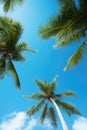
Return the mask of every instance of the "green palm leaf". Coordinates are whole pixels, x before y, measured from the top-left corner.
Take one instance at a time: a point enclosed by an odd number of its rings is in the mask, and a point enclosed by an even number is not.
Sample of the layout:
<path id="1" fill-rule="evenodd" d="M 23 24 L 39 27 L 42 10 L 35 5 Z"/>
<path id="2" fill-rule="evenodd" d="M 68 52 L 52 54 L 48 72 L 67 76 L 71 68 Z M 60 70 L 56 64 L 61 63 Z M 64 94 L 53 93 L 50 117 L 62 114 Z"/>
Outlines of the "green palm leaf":
<path id="1" fill-rule="evenodd" d="M 72 96 L 77 98 L 77 94 L 76 96 L 75 92 L 71 91 L 67 91 L 65 92 L 60 94 L 56 94 L 55 93 L 54 98 L 58 97 L 59 98 L 65 97 Z"/>
<path id="2" fill-rule="evenodd" d="M 46 103 L 45 107 L 44 107 L 40 118 L 41 124 L 44 122 L 45 118 L 47 115 L 47 105 Z"/>
<path id="3" fill-rule="evenodd" d="M 70 31 L 72 30 L 67 31 L 67 32 L 64 36 L 63 34 L 61 38 L 59 38 L 58 34 L 57 37 L 58 41 L 57 44 L 54 45 L 54 48 L 59 48 L 60 47 L 67 46 L 72 43 L 74 43 L 74 41 L 78 41 L 76 42 L 80 41 L 81 37 L 85 37 L 85 33 L 83 28 L 82 30 L 76 31 L 78 30 L 74 30 Z"/>
<path id="4" fill-rule="evenodd" d="M 18 22 L 14 22 L 14 24 L 12 24 L 12 26 L 10 30 L 10 47 L 13 43 L 13 45 L 17 44 L 17 43 L 21 37 L 22 33 L 23 33 L 23 29 L 22 25 Z M 11 26 L 10 24 L 9 26 Z M 11 45 L 11 43 L 12 43 L 12 44 Z"/>
<path id="5" fill-rule="evenodd" d="M 52 127 L 53 125 L 56 129 L 57 127 L 57 120 L 55 112 L 53 108 L 51 107 L 50 106 L 49 113 L 49 117 L 51 121 Z"/>
<path id="6" fill-rule="evenodd" d="M 0 0 L 4 5 L 4 7 L 3 7 L 5 12 L 8 12 L 10 8 L 11 9 L 14 9 L 14 6 L 16 6 L 16 4 L 22 4 L 24 0 Z"/>
<path id="7" fill-rule="evenodd" d="M 65 66 L 64 70 L 67 70 L 73 66 L 77 65 L 80 61 L 86 51 L 86 45 L 87 47 L 86 42 L 84 42 L 79 48 L 70 58 L 68 61 L 67 65 Z"/>
<path id="8" fill-rule="evenodd" d="M 30 96 L 25 95 L 24 97 L 30 99 L 40 100 L 45 98 L 45 95 L 43 94 L 35 94 L 37 93 L 34 94 Z"/>
<path id="9" fill-rule="evenodd" d="M 27 44 L 24 42 L 19 44 L 16 46 L 16 51 L 20 52 L 26 49 L 27 49 Z"/>
<path id="10" fill-rule="evenodd" d="M 18 75 L 14 66 L 11 60 L 9 60 L 8 63 L 8 69 L 13 76 L 16 82 L 17 87 L 20 91 L 21 86 L 20 88 L 20 83 Z"/>
<path id="11" fill-rule="evenodd" d="M 37 105 L 32 107 L 27 111 L 27 115 L 30 116 L 37 112 L 38 110 L 39 112 L 39 110 L 42 106 L 44 102 L 44 100 L 40 100 L 42 101 Z"/>
<path id="12" fill-rule="evenodd" d="M 50 90 L 53 91 L 55 90 L 56 86 L 56 81 L 58 77 L 58 75 L 54 77 L 52 81 L 51 81 L 49 85 L 50 85 Z"/>
<path id="13" fill-rule="evenodd" d="M 0 36 L 1 36 L 0 39 L 1 43 L 2 41 L 5 42 L 5 46 L 9 49 L 10 47 L 10 49 L 14 49 L 14 47 L 17 43 L 19 39 L 20 38 L 22 33 L 23 33 L 23 29 L 21 24 L 19 22 L 15 22 L 11 19 L 7 17 L 4 17 L 0 16 L 0 29 L 1 27 Z"/>
<path id="14" fill-rule="evenodd" d="M 73 105 L 71 103 L 67 103 L 62 101 L 56 100 L 56 102 L 58 105 L 58 106 L 62 107 L 63 111 L 64 109 L 66 113 L 67 111 L 68 115 L 74 114 L 81 115 L 80 111 Z"/>
<path id="15" fill-rule="evenodd" d="M 35 81 L 36 83 L 42 92 L 43 91 L 45 93 L 47 93 L 47 86 L 48 86 L 46 82 L 45 81 L 43 82 L 39 80 L 36 79 Z"/>
<path id="16" fill-rule="evenodd" d="M 25 57 L 23 56 L 21 56 L 23 55 L 18 52 L 16 50 L 12 55 L 12 60 L 19 61 L 25 61 Z"/>
<path id="17" fill-rule="evenodd" d="M 0 79 L 2 79 L 4 77 L 6 69 L 6 64 L 5 60 L 1 58 L 0 61 Z"/>
<path id="18" fill-rule="evenodd" d="M 63 27 L 61 21 L 61 17 L 55 16 L 56 17 L 51 17 L 47 24 L 44 25 L 39 28 L 38 32 L 41 38 L 45 38 L 46 39 L 52 36 L 56 36 L 57 35 L 59 30 L 63 29 Z M 61 23 L 61 25 L 58 24 Z"/>
<path id="19" fill-rule="evenodd" d="M 26 52 L 36 53 L 38 51 L 34 50 L 27 49 L 27 43 L 23 42 L 19 44 L 18 44 L 15 49 L 15 51 L 19 52 L 28 51 Z"/>
<path id="20" fill-rule="evenodd" d="M 8 12 L 10 5 L 11 2 L 10 0 L 7 0 L 7 1 L 6 0 L 3 1 L 6 3 L 4 4 L 4 10 L 5 12 Z M 6 1 L 6 2 L 5 1 Z"/>

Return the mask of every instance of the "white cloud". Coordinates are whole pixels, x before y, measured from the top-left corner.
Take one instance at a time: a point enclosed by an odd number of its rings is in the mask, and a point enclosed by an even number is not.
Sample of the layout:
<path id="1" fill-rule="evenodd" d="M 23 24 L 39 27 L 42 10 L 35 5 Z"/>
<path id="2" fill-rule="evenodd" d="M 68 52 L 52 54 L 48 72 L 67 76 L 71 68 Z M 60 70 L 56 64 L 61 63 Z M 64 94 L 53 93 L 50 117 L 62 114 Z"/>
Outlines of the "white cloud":
<path id="1" fill-rule="evenodd" d="M 87 130 L 87 118 L 82 117 L 78 117 L 80 118 L 77 118 L 74 122 L 73 127 L 72 125 L 73 130 Z"/>
<path id="2" fill-rule="evenodd" d="M 37 127 L 41 129 L 45 129 L 52 130 L 52 128 L 48 120 L 45 121 L 43 125 L 44 126 L 41 126 L 38 119 L 32 118 L 27 117 L 25 112 L 14 112 L 10 114 L 5 116 L 2 121 L 1 123 L 0 121 L 0 130 L 35 130 L 36 127 L 37 129 Z"/>
<path id="3" fill-rule="evenodd" d="M 44 123 L 44 126 L 48 127 L 47 128 L 47 130 L 52 130 L 52 126 L 49 120 L 47 118 Z"/>
<path id="4" fill-rule="evenodd" d="M 33 119 L 29 122 L 28 123 L 27 127 L 26 125 L 26 130 L 32 130 L 37 124 L 36 119 L 32 118 Z"/>
<path id="5" fill-rule="evenodd" d="M 31 119 L 29 122 L 28 118 L 29 117 L 27 117 L 25 112 L 17 112 L 19 113 L 15 112 L 13 113 L 11 113 L 11 114 L 4 117 L 4 119 L 0 124 L 0 130 L 32 130 L 36 125 L 36 120 L 32 118 Z"/>

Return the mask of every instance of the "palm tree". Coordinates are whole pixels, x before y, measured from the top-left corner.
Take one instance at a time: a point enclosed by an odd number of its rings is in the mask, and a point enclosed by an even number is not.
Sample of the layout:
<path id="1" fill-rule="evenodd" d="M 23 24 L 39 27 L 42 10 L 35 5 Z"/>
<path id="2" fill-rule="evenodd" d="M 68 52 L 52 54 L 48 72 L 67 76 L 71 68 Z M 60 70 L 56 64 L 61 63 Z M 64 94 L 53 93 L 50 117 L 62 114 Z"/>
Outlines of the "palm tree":
<path id="1" fill-rule="evenodd" d="M 76 52 L 69 58 L 68 63 L 64 69 L 66 70 L 78 64 L 81 59 L 86 51 L 87 49 L 87 32 L 86 34 L 87 28 L 87 0 L 77 0 L 76 4 L 75 1 L 76 0 L 57 0 L 60 5 L 61 9 L 60 7 L 59 13 L 55 16 L 50 18 L 50 20 L 44 25 L 39 28 L 39 33 L 42 39 L 43 38 L 48 38 L 54 36 L 57 38 L 57 44 L 53 46 L 55 47 L 53 48 L 57 48 L 66 46 L 66 47 L 72 43 L 76 43 L 79 46 Z M 77 43 L 79 42 L 80 44 Z"/>
<path id="2" fill-rule="evenodd" d="M 10 72 L 13 76 L 16 82 L 17 88 L 20 89 L 20 83 L 19 78 L 17 74 L 16 70 L 14 66 L 13 61 L 24 61 L 25 59 L 23 55 L 22 54 L 23 51 L 34 52 L 36 51 L 30 50 L 27 49 L 27 44 L 24 42 L 20 42 L 18 45 L 18 42 L 22 34 L 23 30 L 22 26 L 19 22 L 15 22 L 11 19 L 10 19 L 7 17 L 0 17 L 0 79 L 4 78 L 4 75 L 8 72 Z"/>
<path id="3" fill-rule="evenodd" d="M 40 117 L 40 120 L 42 124 L 47 116 L 51 121 L 51 123 L 56 129 L 57 127 L 57 118 L 56 113 L 53 107 L 53 105 L 54 105 L 56 109 L 62 125 L 63 129 L 64 130 L 68 130 L 68 126 L 67 126 L 60 110 L 61 107 L 68 115 L 74 114 L 81 115 L 81 114 L 77 108 L 71 104 L 63 101 L 62 99 L 65 97 L 73 96 L 76 97 L 76 94 L 75 93 L 71 91 L 67 91 L 63 93 L 59 93 L 55 94 L 55 92 L 54 92 L 56 88 L 56 83 L 57 75 L 49 84 L 45 81 L 41 81 L 36 79 L 36 81 L 35 79 L 36 83 L 41 91 L 40 95 L 39 93 L 36 93 L 30 96 L 24 96 L 25 98 L 38 100 L 40 102 L 35 106 L 31 107 L 27 112 L 27 115 L 30 116 L 37 112 L 38 111 L 42 108 L 42 113 Z"/>
<path id="4" fill-rule="evenodd" d="M 19 4 L 21 4 L 25 1 L 23 0 L 0 0 L 1 3 L 4 4 L 3 8 L 5 12 L 7 12 L 11 9 L 14 9 L 14 5 L 15 6 Z"/>

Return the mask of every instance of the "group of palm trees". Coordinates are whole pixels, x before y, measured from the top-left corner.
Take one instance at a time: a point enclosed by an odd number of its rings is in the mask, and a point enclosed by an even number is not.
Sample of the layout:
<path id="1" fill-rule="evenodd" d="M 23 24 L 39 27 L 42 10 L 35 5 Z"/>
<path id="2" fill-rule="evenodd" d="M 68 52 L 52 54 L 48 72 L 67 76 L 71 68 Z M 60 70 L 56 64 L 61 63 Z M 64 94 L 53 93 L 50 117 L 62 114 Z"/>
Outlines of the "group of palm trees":
<path id="1" fill-rule="evenodd" d="M 86 31 L 87 29 L 87 9 L 86 4 L 87 6 L 87 0 L 77 0 L 77 2 L 74 1 L 76 0 L 56 0 L 58 5 L 59 3 L 60 5 L 60 9 L 57 15 L 53 17 L 54 16 L 50 17 L 49 21 L 44 25 L 39 28 L 39 34 L 41 38 L 45 38 L 46 39 L 52 37 L 56 37 L 57 41 L 57 44 L 53 46 L 56 48 L 67 46 L 72 43 L 76 43 L 79 46 L 77 50 L 69 59 L 67 64 L 64 69 L 65 71 L 73 66 L 78 64 L 83 55 L 86 51 L 87 41 L 86 37 L 87 33 Z M 31 107 L 27 112 L 27 116 L 31 116 L 42 108 L 42 111 L 40 119 L 40 120 L 42 124 L 47 116 L 50 120 L 51 124 L 56 128 L 57 128 L 57 120 L 56 113 L 53 106 L 54 105 L 56 109 L 62 125 L 63 129 L 64 130 L 68 130 L 68 126 L 67 126 L 60 110 L 60 108 L 63 108 L 68 115 L 74 114 L 81 115 L 81 114 L 77 108 L 71 104 L 66 102 L 62 101 L 62 98 L 70 96 L 76 97 L 75 93 L 71 91 L 67 91 L 63 93 L 55 93 L 57 76 L 49 83 L 45 81 L 41 81 L 37 79 L 35 81 L 41 91 L 41 93 L 36 93 L 32 95 L 24 96 L 25 98 L 38 100 L 40 102 L 35 106 Z M 23 42 L 22 43 L 18 43 L 23 31 L 22 25 L 18 22 L 16 22 L 9 18 L 0 16 L 0 79 L 4 78 L 4 75 L 8 72 L 10 72 L 13 76 L 16 82 L 16 85 L 19 90 L 21 87 L 19 78 L 13 63 L 13 61 L 24 61 L 25 59 L 23 55 L 22 54 L 23 51 L 32 52 L 36 52 L 36 51 L 28 49 L 27 47 L 27 43 Z M 0 1 L 3 5 L 3 10 L 7 13 L 10 9 L 14 9 L 15 5 L 23 3 L 23 0 L 0 0 Z M 77 43 L 80 42 L 80 45 Z"/>

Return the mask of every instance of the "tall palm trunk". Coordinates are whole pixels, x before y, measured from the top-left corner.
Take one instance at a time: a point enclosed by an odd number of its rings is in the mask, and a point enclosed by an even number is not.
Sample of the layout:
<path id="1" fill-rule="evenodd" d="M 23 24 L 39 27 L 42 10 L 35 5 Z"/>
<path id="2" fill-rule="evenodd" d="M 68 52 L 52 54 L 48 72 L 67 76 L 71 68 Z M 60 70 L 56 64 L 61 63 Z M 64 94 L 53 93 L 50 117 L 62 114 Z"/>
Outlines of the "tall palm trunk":
<path id="1" fill-rule="evenodd" d="M 63 129 L 64 130 L 68 130 L 68 126 L 66 124 L 61 112 L 58 106 L 52 98 L 50 98 L 51 101 L 54 105 L 56 109 L 61 122 Z"/>

